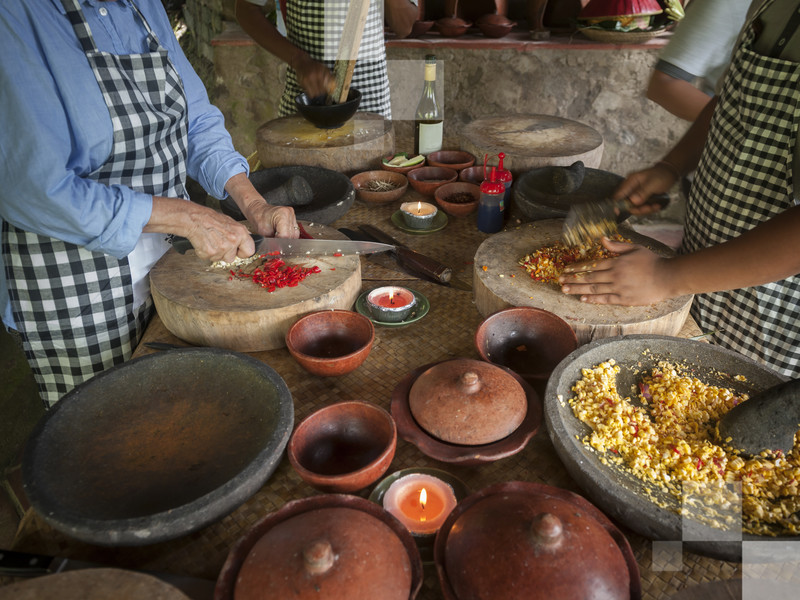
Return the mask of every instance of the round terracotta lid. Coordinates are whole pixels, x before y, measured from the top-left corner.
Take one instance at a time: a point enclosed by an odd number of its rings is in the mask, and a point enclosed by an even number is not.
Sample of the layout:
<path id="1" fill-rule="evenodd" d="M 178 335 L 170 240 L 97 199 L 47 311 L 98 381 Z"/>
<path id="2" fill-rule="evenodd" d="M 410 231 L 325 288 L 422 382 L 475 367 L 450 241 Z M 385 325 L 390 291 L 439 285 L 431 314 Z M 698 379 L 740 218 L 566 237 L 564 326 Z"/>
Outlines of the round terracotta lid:
<path id="1" fill-rule="evenodd" d="M 504 438 L 517 429 L 524 419 L 527 411 L 527 397 L 524 389 L 512 375 L 496 365 L 472 359 L 455 359 L 439 363 L 420 374 L 409 390 L 409 408 L 418 425 L 431 435 L 443 441 L 456 444 L 473 445 L 488 444 Z"/>
<path id="2" fill-rule="evenodd" d="M 344 507 L 330 507 L 302 513 L 273 526 L 255 543 L 239 571 L 234 593 L 235 600 L 295 599 L 299 600 L 324 598 L 332 600 L 409 600 L 412 584 L 412 569 L 406 549 L 395 533 L 382 521 L 362 511 Z"/>
<path id="3" fill-rule="evenodd" d="M 596 600 L 618 600 L 632 598 L 632 590 L 638 590 L 638 568 L 627 541 L 602 514 L 587 501 L 568 491 L 527 482 L 508 482 L 465 499 L 463 508 L 457 507 L 443 527 L 436 541 L 436 563 L 447 600 L 532 600 L 556 598 L 592 598 Z M 571 497 L 579 499 L 579 503 L 571 502 Z M 611 536 L 613 529 L 619 536 Z"/>

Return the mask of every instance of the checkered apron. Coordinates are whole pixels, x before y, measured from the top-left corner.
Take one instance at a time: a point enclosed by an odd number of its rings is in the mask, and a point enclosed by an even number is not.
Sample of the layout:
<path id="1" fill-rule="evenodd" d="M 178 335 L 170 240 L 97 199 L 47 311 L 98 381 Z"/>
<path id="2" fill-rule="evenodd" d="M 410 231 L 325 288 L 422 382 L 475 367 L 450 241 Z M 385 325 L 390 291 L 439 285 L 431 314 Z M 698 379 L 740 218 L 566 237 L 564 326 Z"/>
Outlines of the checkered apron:
<path id="1" fill-rule="evenodd" d="M 288 39 L 307 52 L 314 59 L 323 63 L 333 70 L 349 4 L 349 0 L 287 0 L 285 21 Z M 350 86 L 363 92 L 359 110 L 382 114 L 387 119 L 391 118 L 390 98 L 384 39 L 383 0 L 371 0 L 370 6 Z M 290 67 L 287 71 L 287 79 L 280 105 L 280 116 L 286 116 L 297 112 L 294 102 L 295 97 L 303 91 L 298 84 L 296 72 Z"/>
<path id="2" fill-rule="evenodd" d="M 682 251 L 691 252 L 724 242 L 779 214 L 796 203 L 793 185 L 793 159 L 800 118 L 800 64 L 759 54 L 753 51 L 754 30 L 750 25 L 734 57 L 713 118 L 708 138 L 687 204 L 686 225 Z M 703 331 L 714 332 L 714 341 L 759 361 L 788 376 L 800 377 L 800 277 L 792 276 L 784 280 L 760 286 L 696 296 L 691 313 Z"/>
<path id="3" fill-rule="evenodd" d="M 4 222 L 2 245 L 13 315 L 45 404 L 50 407 L 72 388 L 96 374 L 129 358 L 152 313 L 152 299 L 148 296 L 142 305 L 135 306 L 130 263 L 127 257 L 121 260 L 49 237 L 25 231 Z M 149 194 L 184 198 L 187 119 L 187 108 L 181 80 L 145 19 L 131 2 L 132 7 L 148 31 L 149 52 L 143 54 L 115 55 L 98 51 L 77 0 L 61 0 L 94 73 L 108 107 L 113 127 L 113 145 L 108 161 L 86 177 L 101 183 L 124 185 Z"/>

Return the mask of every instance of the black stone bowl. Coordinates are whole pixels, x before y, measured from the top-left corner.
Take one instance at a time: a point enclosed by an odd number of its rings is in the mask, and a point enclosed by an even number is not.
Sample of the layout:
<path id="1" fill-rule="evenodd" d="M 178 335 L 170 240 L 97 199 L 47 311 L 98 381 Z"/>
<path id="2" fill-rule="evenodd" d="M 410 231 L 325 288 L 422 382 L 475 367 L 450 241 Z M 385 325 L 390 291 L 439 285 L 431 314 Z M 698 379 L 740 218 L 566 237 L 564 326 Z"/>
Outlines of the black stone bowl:
<path id="1" fill-rule="evenodd" d="M 202 528 L 234 511 L 264 485 L 280 462 L 294 425 L 294 407 L 291 393 L 282 378 L 271 367 L 247 355 L 216 348 L 189 348 L 164 351 L 125 362 L 97 375 L 69 392 L 40 420 L 25 447 L 22 464 L 23 487 L 31 503 L 43 520 L 63 533 L 81 541 L 104 546 L 143 546 L 177 538 Z"/>
<path id="2" fill-rule="evenodd" d="M 326 95 L 309 98 L 306 93 L 302 93 L 295 98 L 295 105 L 299 113 L 307 120 L 317 127 L 324 129 L 338 129 L 354 116 L 359 106 L 361 98 L 361 92 L 355 88 L 350 88 L 346 101 L 338 104 L 326 104 Z"/>
<path id="3" fill-rule="evenodd" d="M 258 192 L 262 194 L 279 187 L 293 176 L 303 177 L 311 187 L 313 196 L 310 203 L 293 207 L 298 220 L 328 225 L 346 213 L 353 204 L 356 193 L 350 178 L 342 173 L 321 167 L 307 166 L 281 166 L 257 170 L 251 173 L 249 179 Z M 226 198 L 220 202 L 221 212 L 239 221 L 246 219 L 232 199 Z"/>

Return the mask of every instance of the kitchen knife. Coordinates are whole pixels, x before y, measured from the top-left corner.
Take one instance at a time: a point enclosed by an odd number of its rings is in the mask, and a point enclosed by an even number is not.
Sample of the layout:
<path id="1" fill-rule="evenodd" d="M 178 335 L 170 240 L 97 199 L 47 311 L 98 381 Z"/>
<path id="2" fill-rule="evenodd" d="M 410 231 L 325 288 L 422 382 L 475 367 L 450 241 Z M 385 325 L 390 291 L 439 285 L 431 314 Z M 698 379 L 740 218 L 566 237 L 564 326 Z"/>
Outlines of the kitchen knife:
<path id="1" fill-rule="evenodd" d="M 571 206 L 565 219 L 562 231 L 561 240 L 566 246 L 575 246 L 588 243 L 603 236 L 611 235 L 617 231 L 617 223 L 627 218 L 626 213 L 635 206 L 627 197 L 622 199 L 606 199 L 601 201 L 578 203 Z M 662 210 L 669 204 L 669 195 L 654 195 L 647 199 L 644 204 L 639 206 L 658 205 Z"/>
<path id="2" fill-rule="evenodd" d="M 432 258 L 419 253 L 409 248 L 381 230 L 373 226 L 365 224 L 359 226 L 359 229 L 371 237 L 392 246 L 398 263 L 413 272 L 432 279 L 441 283 L 449 283 L 452 276 L 452 268 Z"/>
<path id="3" fill-rule="evenodd" d="M 278 256 L 319 256 L 326 255 L 331 256 L 359 254 L 369 254 L 377 252 L 394 251 L 394 246 L 382 243 L 345 240 L 306 239 L 266 238 L 257 234 L 250 234 L 256 246 L 256 254 L 262 254 Z M 183 254 L 192 247 L 191 242 L 186 238 L 174 236 L 172 240 L 172 244 L 176 251 Z"/>
<path id="4" fill-rule="evenodd" d="M 114 565 L 75 560 L 67 558 L 36 554 L 0 549 L 0 576 L 18 578 L 38 577 L 67 571 L 102 568 L 122 568 Z M 153 576 L 178 589 L 193 600 L 212 600 L 214 593 L 215 581 L 211 580 L 167 573 L 132 569 L 124 569 Z"/>

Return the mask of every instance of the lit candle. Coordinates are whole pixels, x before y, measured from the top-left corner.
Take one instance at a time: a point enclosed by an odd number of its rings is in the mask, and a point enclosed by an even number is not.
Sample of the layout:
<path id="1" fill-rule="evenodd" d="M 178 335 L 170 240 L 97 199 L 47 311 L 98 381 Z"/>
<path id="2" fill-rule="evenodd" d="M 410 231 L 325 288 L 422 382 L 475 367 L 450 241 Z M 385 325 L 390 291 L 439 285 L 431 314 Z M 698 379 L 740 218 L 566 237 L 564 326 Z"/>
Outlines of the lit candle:
<path id="1" fill-rule="evenodd" d="M 418 201 L 417 203 L 410 202 L 406 202 L 401 205 L 401 214 L 407 226 L 414 229 L 427 229 L 432 226 L 434 218 L 438 211 L 437 207 L 430 203 Z"/>
<path id="2" fill-rule="evenodd" d="M 384 286 L 386 287 L 375 288 L 367 294 L 366 301 L 366 305 L 372 317 L 378 321 L 392 323 L 396 323 L 404 321 L 408 316 L 416 305 L 416 298 L 413 293 L 408 289 L 396 286 Z"/>
<path id="3" fill-rule="evenodd" d="M 399 478 L 393 482 L 386 492 L 383 498 L 383 505 L 385 509 L 403 523 L 412 534 L 419 535 L 431 535 L 436 533 L 457 503 L 453 488 L 442 480 L 430 475 L 421 473 L 412 473 Z"/>

